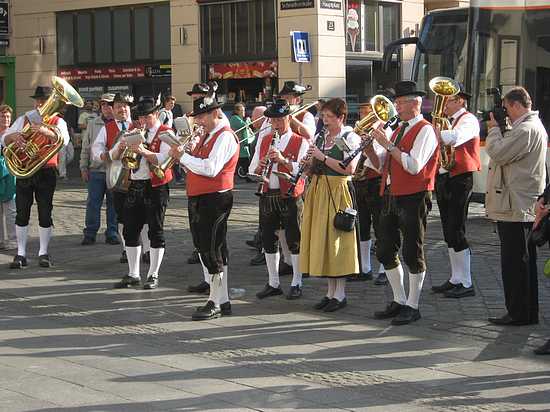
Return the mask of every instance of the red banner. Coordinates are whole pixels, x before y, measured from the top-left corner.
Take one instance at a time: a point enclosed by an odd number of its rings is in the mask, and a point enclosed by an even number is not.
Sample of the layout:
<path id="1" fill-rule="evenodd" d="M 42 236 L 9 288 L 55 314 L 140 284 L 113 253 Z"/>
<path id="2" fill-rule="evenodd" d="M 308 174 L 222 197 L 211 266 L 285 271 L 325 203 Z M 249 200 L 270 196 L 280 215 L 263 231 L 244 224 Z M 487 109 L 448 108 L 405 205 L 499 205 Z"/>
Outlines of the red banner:
<path id="1" fill-rule="evenodd" d="M 209 67 L 209 79 L 213 80 L 232 79 L 263 78 L 277 77 L 277 61 L 257 61 L 255 62 L 246 62 L 222 64 L 211 64 Z"/>
<path id="2" fill-rule="evenodd" d="M 58 69 L 58 75 L 68 81 L 89 80 L 113 80 L 135 78 L 145 77 L 145 65 L 138 65 L 136 66 L 119 67 L 99 68 L 86 68 L 64 69 Z"/>

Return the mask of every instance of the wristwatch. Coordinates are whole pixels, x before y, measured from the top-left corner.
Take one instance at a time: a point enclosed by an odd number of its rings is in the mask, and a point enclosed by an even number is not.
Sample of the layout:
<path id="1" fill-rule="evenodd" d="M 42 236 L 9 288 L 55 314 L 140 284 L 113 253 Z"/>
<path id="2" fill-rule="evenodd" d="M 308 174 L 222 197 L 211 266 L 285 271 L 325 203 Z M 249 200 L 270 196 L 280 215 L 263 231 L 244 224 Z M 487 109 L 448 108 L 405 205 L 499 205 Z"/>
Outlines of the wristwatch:
<path id="1" fill-rule="evenodd" d="M 389 153 L 390 152 L 395 148 L 397 147 L 391 142 L 390 142 L 387 147 L 386 149 Z"/>

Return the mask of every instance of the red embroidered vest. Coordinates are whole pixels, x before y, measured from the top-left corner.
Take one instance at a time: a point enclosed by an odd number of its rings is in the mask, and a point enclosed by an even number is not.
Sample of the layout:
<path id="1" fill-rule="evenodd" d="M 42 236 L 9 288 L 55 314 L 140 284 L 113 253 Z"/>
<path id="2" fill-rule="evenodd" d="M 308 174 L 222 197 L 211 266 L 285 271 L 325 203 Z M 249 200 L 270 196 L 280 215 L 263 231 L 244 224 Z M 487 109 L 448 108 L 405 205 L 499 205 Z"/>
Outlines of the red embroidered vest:
<path id="1" fill-rule="evenodd" d="M 172 180 L 173 176 L 172 169 L 170 168 L 165 171 L 164 179 L 160 179 L 152 172 L 150 172 L 151 179 L 151 183 L 152 187 L 157 187 L 162 185 L 167 184 Z M 160 147 L 162 142 L 159 136 L 160 133 L 167 130 L 171 130 L 171 128 L 165 125 L 161 125 L 158 129 L 156 134 L 149 146 L 149 150 L 156 153 L 160 153 Z"/>
<path id="2" fill-rule="evenodd" d="M 459 146 L 455 147 L 455 164 L 450 172 L 451 176 L 456 176 L 464 173 L 477 171 L 481 170 L 480 155 L 480 137 L 476 136 L 463 144 Z M 457 118 L 452 127 L 454 129 L 465 115 L 474 115 L 468 112 L 464 112 Z"/>

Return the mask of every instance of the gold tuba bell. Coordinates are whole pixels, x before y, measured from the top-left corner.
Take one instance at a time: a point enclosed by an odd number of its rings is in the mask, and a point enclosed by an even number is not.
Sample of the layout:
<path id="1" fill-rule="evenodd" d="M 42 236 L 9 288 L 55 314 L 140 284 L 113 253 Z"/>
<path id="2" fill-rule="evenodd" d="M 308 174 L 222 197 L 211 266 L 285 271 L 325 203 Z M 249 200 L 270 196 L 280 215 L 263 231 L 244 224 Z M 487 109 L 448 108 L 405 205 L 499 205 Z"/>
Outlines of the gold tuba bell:
<path id="1" fill-rule="evenodd" d="M 434 103 L 432 113 L 432 118 L 435 126 L 439 131 L 450 130 L 451 126 L 449 120 L 445 117 L 443 113 L 446 103 L 450 97 L 457 95 L 460 91 L 460 86 L 458 82 L 451 78 L 439 76 L 430 80 L 429 85 L 430 88 L 435 95 Z M 450 145 L 440 144 L 440 163 L 443 168 L 450 171 L 455 165 L 455 148 Z"/>
<path id="2" fill-rule="evenodd" d="M 62 109 L 65 104 L 71 104 L 77 107 L 83 107 L 84 103 L 81 97 L 78 93 L 68 82 L 61 78 L 56 76 L 52 76 L 52 93 L 43 105 L 37 109 L 38 113 L 42 120 L 42 125 L 52 131 L 55 135 L 55 139 L 53 140 L 46 136 L 37 132 L 33 134 L 30 129 L 31 125 L 30 120 L 27 124 L 21 131 L 26 141 L 25 147 L 18 147 L 13 143 L 9 144 L 4 150 L 4 155 L 7 167 L 11 174 L 19 178 L 28 178 L 32 176 L 45 164 L 63 148 L 64 144 L 64 139 L 57 127 L 48 123 Z"/>

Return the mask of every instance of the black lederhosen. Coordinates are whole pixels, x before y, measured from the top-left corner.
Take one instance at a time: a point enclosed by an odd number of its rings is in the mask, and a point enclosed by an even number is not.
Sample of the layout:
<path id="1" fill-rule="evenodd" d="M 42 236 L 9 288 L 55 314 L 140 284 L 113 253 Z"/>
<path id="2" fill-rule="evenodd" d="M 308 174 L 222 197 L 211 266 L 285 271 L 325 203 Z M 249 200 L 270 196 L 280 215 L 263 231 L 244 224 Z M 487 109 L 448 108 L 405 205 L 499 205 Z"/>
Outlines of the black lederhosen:
<path id="1" fill-rule="evenodd" d="M 285 232 L 286 241 L 291 254 L 299 254 L 300 240 L 300 226 L 303 208 L 303 201 L 301 196 L 295 197 L 281 197 L 280 189 L 273 189 L 263 194 L 260 198 L 260 226 L 262 234 L 262 244 L 266 253 L 276 253 L 278 250 L 278 237 L 276 232 L 282 228 Z"/>
<path id="2" fill-rule="evenodd" d="M 379 236 L 377 240 L 377 257 L 386 269 L 395 269 L 399 264 L 398 252 L 403 244 L 402 252 L 403 258 L 411 273 L 419 273 L 426 270 L 424 251 L 423 245 L 428 213 L 431 209 L 431 192 L 423 191 L 409 195 L 393 196 L 385 194 L 383 198 L 383 206 L 380 214 L 379 227 Z"/>
<path id="3" fill-rule="evenodd" d="M 222 193 L 216 192 L 189 197 L 188 202 L 188 209 L 190 228 L 195 248 L 199 251 L 203 263 L 211 274 L 217 274 L 223 272 L 223 266 L 228 264 L 228 251 L 226 238 L 227 230 L 227 223 L 233 204 L 233 195 L 231 190 Z"/>
<path id="4" fill-rule="evenodd" d="M 124 224 L 124 205 L 126 200 L 127 194 L 127 192 L 123 192 L 114 190 L 112 191 L 113 197 L 113 203 L 115 210 L 117 218 L 117 223 L 120 224 Z"/>
<path id="5" fill-rule="evenodd" d="M 37 203 L 39 222 L 39 226 L 43 228 L 48 228 L 53 226 L 52 214 L 53 202 L 53 198 L 56 186 L 56 169 L 53 167 L 44 167 L 30 177 L 22 179 L 17 177 L 16 182 L 16 225 L 23 227 L 29 224 L 31 209 L 34 199 Z"/>
<path id="6" fill-rule="evenodd" d="M 356 193 L 358 211 L 359 215 L 359 225 L 360 241 L 367 241 L 371 239 L 371 227 L 373 228 L 376 238 L 378 238 L 379 227 L 379 218 L 381 209 L 383 204 L 383 200 L 379 193 L 381 177 L 377 177 L 358 181 L 353 181 L 353 185 Z"/>
<path id="7" fill-rule="evenodd" d="M 123 218 L 124 222 L 123 235 L 125 240 L 126 246 L 132 247 L 136 247 L 140 245 L 140 234 L 144 224 L 148 224 L 149 229 L 148 234 L 152 248 L 165 248 L 165 241 L 163 227 L 165 214 L 169 198 L 169 189 L 167 184 L 156 187 L 152 187 L 151 180 L 132 180 L 124 203 Z"/>
<path id="8" fill-rule="evenodd" d="M 444 238 L 449 248 L 453 248 L 457 252 L 467 249 L 469 245 L 465 236 L 466 229 L 465 224 L 467 219 L 469 203 L 473 189 L 473 172 L 468 172 L 452 177 L 451 178 L 450 173 L 438 174 L 436 178 L 436 196 L 441 218 Z"/>

